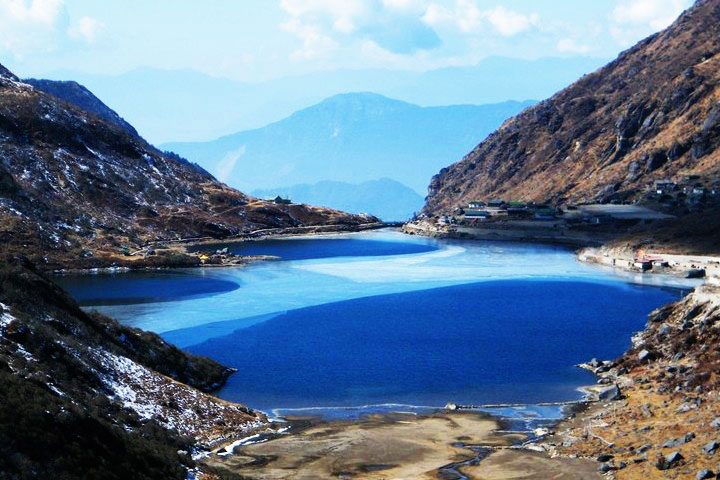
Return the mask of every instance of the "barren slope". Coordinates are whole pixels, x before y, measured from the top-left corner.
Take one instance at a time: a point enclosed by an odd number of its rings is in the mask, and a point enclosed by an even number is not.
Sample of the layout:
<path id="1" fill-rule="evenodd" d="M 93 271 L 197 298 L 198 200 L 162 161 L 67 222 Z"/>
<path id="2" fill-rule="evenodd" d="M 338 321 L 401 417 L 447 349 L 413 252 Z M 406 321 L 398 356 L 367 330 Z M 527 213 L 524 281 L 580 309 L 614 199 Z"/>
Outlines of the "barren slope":
<path id="1" fill-rule="evenodd" d="M 511 119 L 458 163 L 444 169 L 432 179 L 425 211 L 431 214 L 447 211 L 471 200 L 498 197 L 506 199 L 563 202 L 634 200 L 653 179 L 680 179 L 690 175 L 698 175 L 700 180 L 717 181 L 720 164 L 720 88 L 720 0 L 699 0 L 696 5 L 685 13 L 669 28 L 640 42 L 604 68 L 585 77 L 549 99 Z"/>
<path id="2" fill-rule="evenodd" d="M 69 265 L 84 257 L 102 258 L 118 254 L 124 246 L 133 249 L 152 240 L 205 236 L 221 238 L 263 228 L 337 224 L 351 226 L 371 222 L 376 219 L 331 210 L 300 205 L 279 205 L 254 199 L 219 182 L 201 168 L 174 155 L 162 153 L 115 122 L 108 122 L 96 115 L 20 81 L 4 68 L 0 68 L 0 243 L 5 251 L 24 254 L 45 265 Z"/>

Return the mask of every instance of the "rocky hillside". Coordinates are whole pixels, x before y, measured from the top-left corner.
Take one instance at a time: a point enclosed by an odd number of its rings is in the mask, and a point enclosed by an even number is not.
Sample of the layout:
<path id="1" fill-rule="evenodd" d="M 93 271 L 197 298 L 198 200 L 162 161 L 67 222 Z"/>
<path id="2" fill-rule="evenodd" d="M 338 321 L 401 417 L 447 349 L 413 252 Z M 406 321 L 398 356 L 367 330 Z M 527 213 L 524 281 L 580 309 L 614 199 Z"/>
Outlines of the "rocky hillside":
<path id="1" fill-rule="evenodd" d="M 651 181 L 665 178 L 679 180 L 689 177 L 698 182 L 717 182 L 720 167 L 720 0 L 698 0 L 695 6 L 686 12 L 669 28 L 644 40 L 595 73 L 585 76 L 571 86 L 507 122 L 459 162 L 442 170 L 432 179 L 425 211 L 431 214 L 449 210 L 471 200 L 498 197 L 509 200 L 565 202 L 636 200 Z"/>
<path id="2" fill-rule="evenodd" d="M 113 260 L 123 251 L 132 250 L 151 241 L 203 236 L 226 237 L 265 228 L 317 225 L 357 225 L 371 222 L 375 219 L 330 210 L 299 205 L 280 205 L 255 199 L 222 184 L 201 168 L 175 155 L 162 153 L 116 122 L 108 122 L 94 111 L 87 112 L 88 102 L 83 101 L 77 106 L 21 81 L 4 68 L 0 68 L 0 244 L 3 250 L 22 254 L 47 267 L 72 266 L 85 259 L 86 263 L 95 264 Z M 75 96 L 66 96 L 67 100 L 76 101 Z"/>
<path id="3" fill-rule="evenodd" d="M 595 405 L 574 419 L 564 423 L 548 448 L 562 453 L 596 457 L 601 471 L 614 473 L 617 479 L 682 478 L 710 479 L 720 473 L 716 455 L 720 448 L 720 410 L 718 406 L 720 351 L 720 286 L 711 284 L 701 287 L 680 302 L 660 308 L 650 315 L 647 328 L 633 338 L 633 348 L 617 361 L 593 361 L 586 366 L 599 375 L 601 384 L 619 385 L 619 395 L 612 397 L 612 401 Z"/>
<path id="4" fill-rule="evenodd" d="M 74 81 L 58 81 L 39 79 L 27 79 L 22 82 L 32 85 L 39 90 L 54 96 L 100 118 L 121 128 L 132 135 L 139 136 L 134 127 L 127 122 L 114 111 L 106 105 L 86 88 Z"/>
<path id="5" fill-rule="evenodd" d="M 0 440 L 0 478 L 11 480 L 37 478 L 127 479 L 185 479 L 194 466 L 192 455 L 197 449 L 230 436 L 243 436 L 266 425 L 265 417 L 240 405 L 226 403 L 202 392 L 217 388 L 231 372 L 208 359 L 190 356 L 167 344 L 157 336 L 120 325 L 104 316 L 86 314 L 61 290 L 26 262 L 5 257 L 0 264 Z"/>

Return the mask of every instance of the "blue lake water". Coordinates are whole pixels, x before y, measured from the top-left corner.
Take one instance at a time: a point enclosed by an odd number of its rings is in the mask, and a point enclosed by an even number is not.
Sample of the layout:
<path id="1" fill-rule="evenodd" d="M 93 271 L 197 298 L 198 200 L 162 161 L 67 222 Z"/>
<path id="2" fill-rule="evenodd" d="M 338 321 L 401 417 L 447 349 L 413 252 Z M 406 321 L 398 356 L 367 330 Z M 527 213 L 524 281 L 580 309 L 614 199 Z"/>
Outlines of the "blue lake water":
<path id="1" fill-rule="evenodd" d="M 578 387 L 593 382 L 593 377 L 573 365 L 593 357 L 613 358 L 628 348 L 630 335 L 643 327 L 649 311 L 680 296 L 680 290 L 637 283 L 668 282 L 668 278 L 644 275 L 622 276 L 577 262 L 572 251 L 557 247 L 506 243 L 439 241 L 384 231 L 360 234 L 242 244 L 243 254 L 277 255 L 285 259 L 244 268 L 196 269 L 175 272 L 59 277 L 59 281 L 84 303 L 125 323 L 160 333 L 164 338 L 193 353 L 208 356 L 239 370 L 218 395 L 268 411 L 288 412 L 309 407 L 334 407 L 336 412 L 364 412 L 385 408 L 406 410 L 426 406 L 441 406 L 449 401 L 475 404 L 556 402 L 579 399 Z"/>
<path id="2" fill-rule="evenodd" d="M 240 286 L 235 282 L 218 278 L 206 278 L 198 272 L 163 270 L 155 272 L 127 272 L 122 274 L 106 275 L 69 275 L 58 278 L 58 283 L 62 284 L 73 296 L 80 303 L 84 306 L 164 302 L 177 300 L 179 298 L 197 297 L 237 290 Z"/>
<path id="3" fill-rule="evenodd" d="M 197 246 L 188 250 L 193 251 L 218 250 L 225 248 L 237 255 L 251 256 L 266 255 L 277 256 L 285 260 L 300 260 L 326 258 L 401 255 L 427 252 L 436 250 L 438 246 L 425 242 L 405 242 L 391 241 L 380 239 L 331 237 L 320 240 L 312 238 L 295 237 L 286 239 L 277 239 L 219 244 L 210 246 Z"/>

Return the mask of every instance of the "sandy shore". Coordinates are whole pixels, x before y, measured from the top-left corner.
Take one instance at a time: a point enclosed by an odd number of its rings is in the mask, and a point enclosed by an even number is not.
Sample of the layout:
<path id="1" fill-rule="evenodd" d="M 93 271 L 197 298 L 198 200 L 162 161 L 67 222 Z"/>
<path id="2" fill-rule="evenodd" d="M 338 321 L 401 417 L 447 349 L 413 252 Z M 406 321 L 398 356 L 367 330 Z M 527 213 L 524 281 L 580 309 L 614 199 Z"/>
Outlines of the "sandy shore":
<path id="1" fill-rule="evenodd" d="M 376 415 L 352 422 L 306 422 L 295 433 L 282 436 L 268 442 L 237 447 L 233 455 L 222 456 L 214 454 L 204 461 L 211 468 L 254 480 L 347 478 L 376 479 L 552 479 L 590 479 L 601 478 L 597 473 L 597 463 L 587 460 L 553 459 L 543 454 L 521 449 L 508 449 L 525 439 L 525 435 L 498 432 L 500 425 L 496 420 L 480 414 L 468 412 L 441 412 L 425 416 L 406 414 Z M 489 455 L 480 462 L 475 446 L 481 446 L 481 457 Z"/>

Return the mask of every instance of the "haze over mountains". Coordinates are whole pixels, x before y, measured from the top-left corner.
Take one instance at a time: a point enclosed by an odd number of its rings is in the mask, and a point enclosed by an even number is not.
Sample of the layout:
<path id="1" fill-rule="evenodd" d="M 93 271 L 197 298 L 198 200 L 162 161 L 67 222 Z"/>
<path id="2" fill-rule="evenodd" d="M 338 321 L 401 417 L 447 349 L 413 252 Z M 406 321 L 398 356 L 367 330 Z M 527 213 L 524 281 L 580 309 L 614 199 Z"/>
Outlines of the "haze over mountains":
<path id="1" fill-rule="evenodd" d="M 115 76 L 86 74 L 75 71 L 60 71 L 44 76 L 55 80 L 74 80 L 84 85 L 131 123 L 153 143 L 207 140 L 243 130 L 258 128 L 279 120 L 333 95 L 350 92 L 369 91 L 424 106 L 497 103 L 508 100 L 543 99 L 605 63 L 605 59 L 581 57 L 543 58 L 534 60 L 500 57 L 490 57 L 471 67 L 455 67 L 423 72 L 376 70 L 342 70 L 275 79 L 260 83 L 246 83 L 212 77 L 190 70 L 164 70 L 144 68 Z"/>
<path id="2" fill-rule="evenodd" d="M 534 102 L 510 102 L 480 106 L 463 105 L 444 107 L 421 107 L 371 93 L 355 93 L 335 96 L 309 108 L 300 111 L 281 121 L 256 130 L 242 132 L 210 142 L 165 144 L 161 148 L 174 151 L 198 163 L 227 184 L 246 190 L 270 189 L 329 180 L 337 182 L 354 183 L 390 178 L 411 188 L 423 196 L 430 177 L 442 166 L 456 159 L 506 120 Z M 368 207 L 357 201 L 350 211 L 367 211 Z M 331 199 L 317 199 L 324 203 Z"/>
<path id="3" fill-rule="evenodd" d="M 97 265 L 103 257 L 109 264 L 123 261 L 123 250 L 134 250 L 152 241 L 202 236 L 225 237 L 266 228 L 367 223 L 373 219 L 299 205 L 281 205 L 257 200 L 222 184 L 203 169 L 173 154 L 164 154 L 138 136 L 136 131 L 87 90 L 74 83 L 35 82 L 35 86 L 25 83 L 0 65 L 0 239 L 5 251 L 22 254 L 45 265 L 78 265 L 84 258 L 93 257 Z"/>
<path id="4" fill-rule="evenodd" d="M 394 180 L 387 178 L 376 180 L 367 181 L 356 184 L 344 182 L 328 181 L 321 181 L 314 184 L 302 184 L 264 190 L 260 189 L 249 192 L 260 198 L 272 198 L 277 195 L 302 203 L 320 206 L 328 206 L 352 213 L 369 213 L 386 221 L 404 221 L 410 218 L 423 207 L 424 198 L 414 190 Z"/>
<path id="5" fill-rule="evenodd" d="M 184 154 L 233 187 L 268 194 L 273 190 L 294 194 L 294 201 L 341 206 L 355 213 L 375 210 L 388 220 L 406 219 L 419 206 L 417 196 L 424 197 L 430 177 L 440 168 L 456 160 L 508 118 L 532 103 L 526 99 L 541 99 L 602 64 L 602 59 L 579 57 L 526 60 L 491 56 L 472 67 L 454 67 L 425 72 L 366 70 L 322 72 L 252 84 L 207 76 L 191 70 L 173 71 L 144 68 L 116 76 L 87 75 L 74 72 L 59 72 L 50 77 L 76 80 L 88 87 L 121 115 L 152 140 L 193 140 L 216 137 L 227 132 L 238 132 L 206 143 L 165 143 L 162 148 Z M 378 202 L 368 202 L 368 194 L 382 178 L 396 181 L 383 183 L 389 203 L 378 210 Z M 332 188 L 317 182 L 335 182 Z M 372 95 L 345 92 L 377 92 Z M 438 108 L 419 108 L 421 104 Z M 408 186 L 419 195 L 408 192 Z"/>

